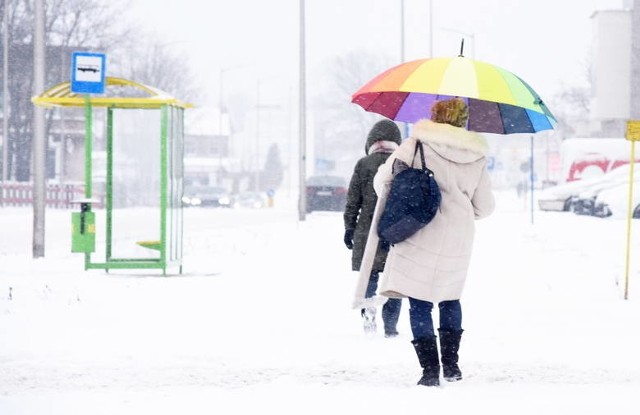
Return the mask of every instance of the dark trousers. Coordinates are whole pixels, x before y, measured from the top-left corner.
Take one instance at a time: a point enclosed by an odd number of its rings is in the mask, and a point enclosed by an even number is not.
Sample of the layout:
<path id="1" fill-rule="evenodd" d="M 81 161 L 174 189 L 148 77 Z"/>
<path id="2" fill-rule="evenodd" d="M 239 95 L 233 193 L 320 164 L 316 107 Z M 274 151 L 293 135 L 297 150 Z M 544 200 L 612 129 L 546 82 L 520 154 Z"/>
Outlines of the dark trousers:
<path id="1" fill-rule="evenodd" d="M 383 306 L 382 309 L 382 317 L 385 327 L 385 332 L 390 333 L 396 332 L 396 328 L 401 309 L 401 299 L 389 298 Z M 365 295 L 365 298 L 371 298 L 376 294 L 379 278 L 379 272 L 373 271 L 370 276 L 369 281 Z"/>
<path id="2" fill-rule="evenodd" d="M 414 339 L 429 338 L 435 336 L 435 332 L 431 313 L 433 308 L 433 303 L 413 298 L 409 298 L 410 309 L 409 311 L 411 328 Z M 439 317 L 440 329 L 457 332 L 462 330 L 462 314 L 461 305 L 459 300 L 452 300 L 438 303 L 439 309 Z"/>

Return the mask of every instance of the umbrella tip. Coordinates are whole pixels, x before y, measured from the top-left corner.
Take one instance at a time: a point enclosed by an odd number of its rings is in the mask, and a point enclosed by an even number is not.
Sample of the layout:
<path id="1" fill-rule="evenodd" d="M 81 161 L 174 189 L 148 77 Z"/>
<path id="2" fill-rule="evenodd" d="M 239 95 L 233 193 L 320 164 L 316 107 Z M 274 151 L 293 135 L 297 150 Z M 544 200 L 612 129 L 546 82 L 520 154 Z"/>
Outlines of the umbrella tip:
<path id="1" fill-rule="evenodd" d="M 458 56 L 459 57 L 464 57 L 463 53 L 464 45 L 464 38 L 462 38 L 461 41 L 460 52 Z"/>

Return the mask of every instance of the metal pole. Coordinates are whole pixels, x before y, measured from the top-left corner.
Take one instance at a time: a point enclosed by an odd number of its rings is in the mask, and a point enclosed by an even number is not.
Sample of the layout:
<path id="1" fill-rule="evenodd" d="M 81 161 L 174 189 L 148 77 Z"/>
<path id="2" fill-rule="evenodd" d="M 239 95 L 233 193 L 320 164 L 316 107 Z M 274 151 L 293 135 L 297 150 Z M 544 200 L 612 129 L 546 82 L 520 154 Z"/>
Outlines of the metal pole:
<path id="1" fill-rule="evenodd" d="M 401 0 L 400 23 L 400 60 L 402 64 L 406 59 L 405 54 L 405 1 Z M 408 137 L 409 133 L 409 124 L 404 122 L 404 138 Z"/>
<path id="2" fill-rule="evenodd" d="M 168 173 L 167 169 L 168 147 L 167 143 L 168 139 L 168 118 L 169 108 L 166 104 L 161 107 L 161 128 L 160 165 L 161 167 L 160 176 L 160 243 L 161 241 L 160 260 L 162 267 L 163 275 L 166 275 L 167 257 L 166 246 L 167 248 L 167 197 Z"/>
<path id="3" fill-rule="evenodd" d="M 433 27 L 433 0 L 429 0 L 429 53 L 432 58 L 433 56 L 433 32 L 434 34 Z"/>
<path id="4" fill-rule="evenodd" d="M 299 212 L 299 221 L 304 221 L 306 217 L 306 193 L 305 189 L 306 173 L 306 94 L 305 65 L 306 61 L 305 50 L 305 0 L 300 0 L 300 8 L 299 59 L 299 199 L 298 204 Z"/>
<path id="5" fill-rule="evenodd" d="M 221 137 L 222 135 L 222 125 L 223 113 L 222 115 L 223 107 L 223 76 L 225 69 L 221 67 L 219 77 L 219 124 L 218 133 Z"/>
<path id="6" fill-rule="evenodd" d="M 92 199 L 92 158 L 93 138 L 92 134 L 93 128 L 93 115 L 90 97 L 87 93 L 84 97 L 85 101 L 85 199 Z M 108 187 L 106 196 L 107 200 L 107 215 L 106 232 L 108 236 L 106 250 L 106 259 L 109 260 L 111 255 L 112 215 L 112 189 Z M 108 116 L 108 126 L 107 143 L 108 147 L 107 154 L 107 168 L 112 164 L 112 150 L 110 146 L 112 145 L 112 131 L 111 116 Z M 85 252 L 85 270 L 89 269 L 91 262 L 91 252 Z"/>
<path id="7" fill-rule="evenodd" d="M 405 32 L 404 28 L 405 24 L 405 15 L 404 8 L 405 4 L 404 0 L 401 0 L 400 21 L 400 57 L 401 63 L 405 61 Z"/>
<path id="8" fill-rule="evenodd" d="M 260 142 L 260 80 L 259 77 L 257 81 L 256 102 L 256 135 L 255 158 L 255 173 L 254 182 L 256 192 L 260 192 L 260 154 L 259 150 Z"/>
<path id="9" fill-rule="evenodd" d="M 225 68 L 220 68 L 219 91 L 219 112 L 218 145 L 218 167 L 216 175 L 216 181 L 219 186 L 221 184 L 222 162 L 223 150 L 222 152 L 223 144 L 223 130 L 222 126 L 223 122 L 223 79 Z"/>
<path id="10" fill-rule="evenodd" d="M 8 6 L 9 0 L 4 0 L 3 33 L 3 115 L 2 134 L 3 138 L 2 179 L 3 186 L 0 192 L 0 203 L 4 204 L 4 186 L 9 178 L 9 169 L 8 171 L 9 159 L 8 155 L 9 153 L 8 125 L 10 109 L 9 111 L 8 65 L 9 31 Z"/>
<path id="11" fill-rule="evenodd" d="M 534 163 L 534 138 L 532 134 L 530 137 L 530 176 L 531 204 L 530 208 L 531 220 L 531 224 L 535 223 L 534 222 L 534 168 L 535 170 Z"/>
<path id="12" fill-rule="evenodd" d="M 65 110 L 62 106 L 58 111 L 60 122 L 60 133 L 59 156 L 58 177 L 59 183 L 63 189 L 67 187 L 64 186 L 66 169 L 65 168 L 67 160 L 66 155 L 67 148 L 66 143 L 66 125 Z M 64 79 L 66 73 L 68 73 L 67 62 L 67 53 L 66 47 L 62 55 L 61 75 L 61 79 Z"/>
<path id="13" fill-rule="evenodd" d="M 631 140 L 631 151 L 629 179 L 628 206 L 627 218 L 626 247 L 625 271 L 624 299 L 628 300 L 629 280 L 630 262 L 631 224 L 633 216 L 633 194 L 634 180 L 635 140 Z"/>
<path id="14" fill-rule="evenodd" d="M 45 186 L 46 153 L 45 120 L 44 108 L 36 105 L 34 109 L 33 132 L 33 246 L 33 258 L 44 257 L 45 245 L 45 199 L 46 195 Z M 36 95 L 44 92 L 45 78 L 45 25 L 44 0 L 35 0 L 34 19 L 34 91 Z"/>

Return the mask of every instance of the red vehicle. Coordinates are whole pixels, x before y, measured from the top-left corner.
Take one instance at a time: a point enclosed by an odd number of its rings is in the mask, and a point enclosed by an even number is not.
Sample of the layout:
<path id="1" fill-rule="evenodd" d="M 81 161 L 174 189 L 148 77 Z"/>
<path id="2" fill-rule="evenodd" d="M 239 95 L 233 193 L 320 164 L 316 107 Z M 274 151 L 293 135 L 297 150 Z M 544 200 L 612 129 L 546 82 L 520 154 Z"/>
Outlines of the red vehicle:
<path id="1" fill-rule="evenodd" d="M 630 159 L 629 142 L 622 138 L 573 138 L 565 140 L 562 144 L 562 153 L 564 181 L 569 182 L 602 176 L 604 174 L 624 164 L 628 164 Z"/>

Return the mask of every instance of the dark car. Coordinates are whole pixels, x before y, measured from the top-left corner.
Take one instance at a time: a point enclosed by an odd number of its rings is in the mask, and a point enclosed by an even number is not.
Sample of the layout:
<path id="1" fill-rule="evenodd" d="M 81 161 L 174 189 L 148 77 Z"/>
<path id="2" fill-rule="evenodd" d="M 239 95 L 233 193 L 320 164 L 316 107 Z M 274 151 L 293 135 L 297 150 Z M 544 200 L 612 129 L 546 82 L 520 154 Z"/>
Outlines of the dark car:
<path id="1" fill-rule="evenodd" d="M 232 199 L 228 191 L 222 187 L 210 186 L 192 186 L 184 190 L 184 194 L 182 200 L 184 205 L 187 206 L 216 207 L 232 207 Z"/>
<path id="2" fill-rule="evenodd" d="M 306 198 L 307 212 L 318 211 L 343 211 L 346 205 L 347 185 L 346 179 L 340 176 L 326 175 L 320 175 L 318 176 L 312 176 L 307 179 L 306 186 Z"/>

